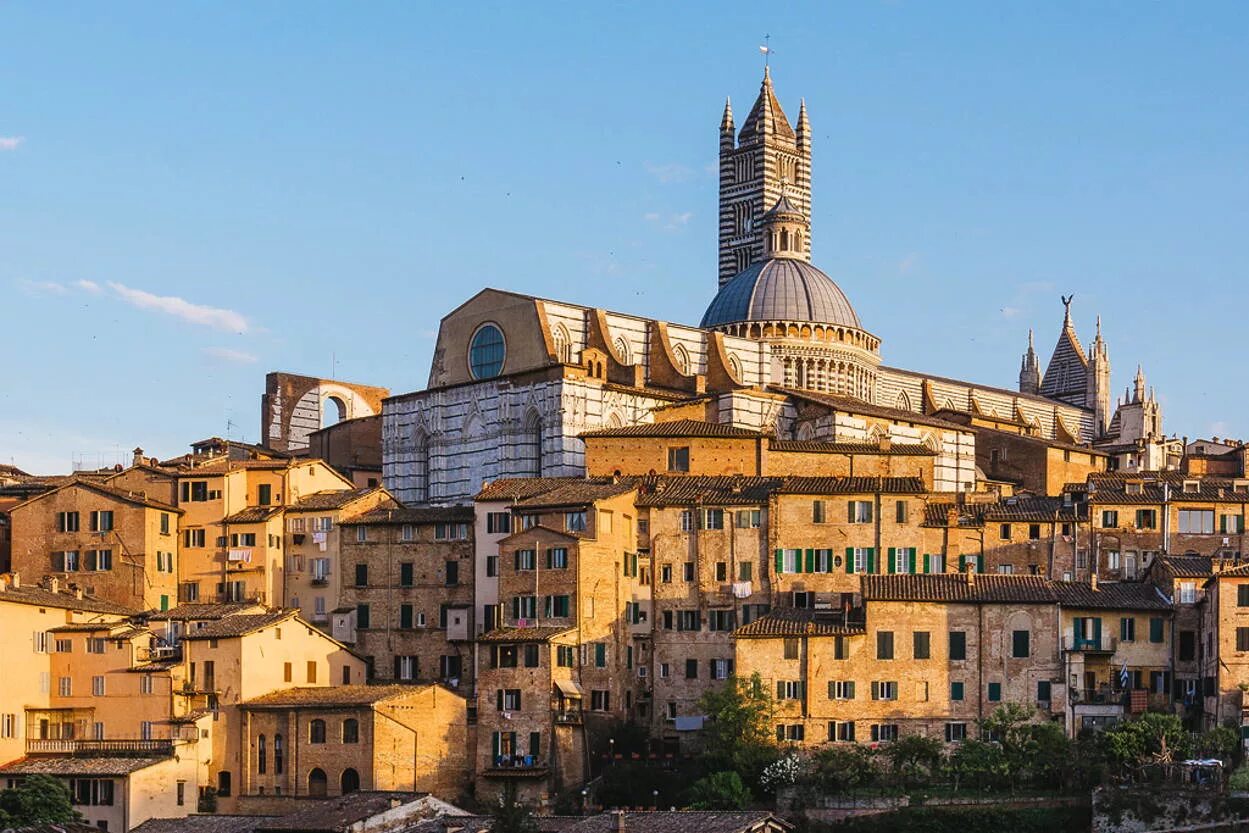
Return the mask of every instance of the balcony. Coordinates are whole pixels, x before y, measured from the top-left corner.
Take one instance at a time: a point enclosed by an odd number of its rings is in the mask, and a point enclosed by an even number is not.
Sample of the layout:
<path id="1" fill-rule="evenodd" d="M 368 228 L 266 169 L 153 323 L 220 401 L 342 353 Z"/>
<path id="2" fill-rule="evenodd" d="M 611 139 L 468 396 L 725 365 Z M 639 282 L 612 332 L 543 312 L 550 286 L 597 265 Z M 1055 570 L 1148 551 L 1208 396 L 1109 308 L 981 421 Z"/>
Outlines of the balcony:
<path id="1" fill-rule="evenodd" d="M 554 722 L 558 725 L 581 725 L 583 721 L 583 717 L 580 710 L 570 710 L 552 709 L 552 715 Z"/>
<path id="2" fill-rule="evenodd" d="M 313 576 L 311 580 L 311 585 L 315 587 L 324 587 L 329 585 L 329 576 Z"/>
<path id="3" fill-rule="evenodd" d="M 495 757 L 492 766 L 483 769 L 482 773 L 483 777 L 504 778 L 545 778 L 549 772 L 549 767 L 546 762 L 533 756 L 509 755 L 500 755 Z"/>
<path id="4" fill-rule="evenodd" d="M 1117 647 L 1117 639 L 1109 634 L 1103 634 L 1096 638 L 1086 638 L 1064 637 L 1064 647 L 1066 651 L 1090 654 L 1113 654 Z"/>
<path id="5" fill-rule="evenodd" d="M 27 739 L 26 744 L 27 755 L 55 755 L 77 757 L 107 757 L 111 756 L 126 757 L 163 757 L 173 754 L 174 741 L 170 739 L 120 739 L 98 740 L 66 739 Z"/>

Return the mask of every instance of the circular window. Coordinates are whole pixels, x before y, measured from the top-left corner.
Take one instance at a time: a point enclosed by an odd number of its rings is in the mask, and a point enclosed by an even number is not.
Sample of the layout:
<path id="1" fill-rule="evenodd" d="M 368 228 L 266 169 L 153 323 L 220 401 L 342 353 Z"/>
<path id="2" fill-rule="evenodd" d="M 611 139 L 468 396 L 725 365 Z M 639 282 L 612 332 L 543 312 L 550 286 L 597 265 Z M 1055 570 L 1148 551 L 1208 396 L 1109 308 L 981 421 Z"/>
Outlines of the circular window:
<path id="1" fill-rule="evenodd" d="M 469 360 L 471 373 L 475 379 L 488 379 L 499 375 L 504 364 L 505 350 L 504 338 L 498 327 L 492 324 L 483 324 L 474 334 L 470 343 Z"/>

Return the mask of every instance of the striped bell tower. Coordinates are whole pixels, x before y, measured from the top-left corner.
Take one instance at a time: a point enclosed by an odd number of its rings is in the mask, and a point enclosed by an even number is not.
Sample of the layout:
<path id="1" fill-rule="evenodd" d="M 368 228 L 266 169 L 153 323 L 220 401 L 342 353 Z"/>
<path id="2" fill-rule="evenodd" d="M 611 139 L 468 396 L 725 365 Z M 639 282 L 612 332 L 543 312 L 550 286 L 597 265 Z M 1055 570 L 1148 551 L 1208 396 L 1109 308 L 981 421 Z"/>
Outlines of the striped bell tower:
<path id="1" fill-rule="evenodd" d="M 718 284 L 722 286 L 735 275 L 765 256 L 762 216 L 783 197 L 805 217 L 807 227 L 800 254 L 803 259 L 810 261 L 811 173 L 811 137 L 805 101 L 801 104 L 797 125 L 791 126 L 774 93 L 769 68 L 765 68 L 760 93 L 740 131 L 736 131 L 730 102 L 726 101 L 720 132 L 719 251 Z"/>

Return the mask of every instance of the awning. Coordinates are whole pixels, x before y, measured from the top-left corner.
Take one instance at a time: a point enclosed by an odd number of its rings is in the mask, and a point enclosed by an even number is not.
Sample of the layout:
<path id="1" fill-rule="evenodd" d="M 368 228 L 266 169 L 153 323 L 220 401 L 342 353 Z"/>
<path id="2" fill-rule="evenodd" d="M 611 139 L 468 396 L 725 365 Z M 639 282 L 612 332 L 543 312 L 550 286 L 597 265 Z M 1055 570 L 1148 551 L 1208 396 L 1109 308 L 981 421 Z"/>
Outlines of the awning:
<path id="1" fill-rule="evenodd" d="M 577 683 L 571 680 L 557 679 L 555 684 L 564 697 L 576 699 L 583 699 L 583 693 Z"/>
<path id="2" fill-rule="evenodd" d="M 679 732 L 697 731 L 702 729 L 705 720 L 705 716 L 679 716 L 674 719 L 674 729 Z"/>

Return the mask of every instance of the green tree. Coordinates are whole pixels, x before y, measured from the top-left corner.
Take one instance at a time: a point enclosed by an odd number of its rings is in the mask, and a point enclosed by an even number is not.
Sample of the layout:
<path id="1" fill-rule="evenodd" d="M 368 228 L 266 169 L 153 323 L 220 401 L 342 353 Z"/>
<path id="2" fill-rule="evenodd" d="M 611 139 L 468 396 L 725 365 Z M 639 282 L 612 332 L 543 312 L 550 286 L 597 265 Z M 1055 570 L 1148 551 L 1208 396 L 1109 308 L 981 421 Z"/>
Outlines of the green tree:
<path id="1" fill-rule="evenodd" d="M 497 804 L 492 809 L 491 815 L 492 823 L 489 829 L 494 833 L 540 833 L 529 806 L 518 800 L 516 786 L 514 780 L 509 778 L 504 781 L 503 789 L 498 798 Z"/>
<path id="2" fill-rule="evenodd" d="M 739 774 L 747 785 L 757 787 L 762 770 L 779 755 L 772 733 L 773 700 L 759 673 L 755 673 L 748 679 L 730 677 L 724 686 L 705 692 L 699 700 L 699 708 L 707 718 L 701 733 L 704 759 L 709 771 L 733 770 Z"/>
<path id="3" fill-rule="evenodd" d="M 854 744 L 833 744 L 819 749 L 813 756 L 813 779 L 815 784 L 822 792 L 835 793 L 848 791 L 858 787 L 872 785 L 877 780 L 877 770 L 872 749 L 864 745 Z"/>
<path id="4" fill-rule="evenodd" d="M 1206 731 L 1197 739 L 1196 748 L 1192 751 L 1201 756 L 1219 758 L 1226 760 L 1233 760 L 1240 747 L 1240 736 L 1237 729 L 1226 726 L 1219 726 Z"/>
<path id="5" fill-rule="evenodd" d="M 986 790 L 1003 788 L 1009 784 L 1010 769 L 1004 752 L 1000 744 L 972 739 L 961 742 L 950 757 L 948 765 L 956 792 L 962 785 L 974 785 Z"/>
<path id="6" fill-rule="evenodd" d="M 745 785 L 737 772 L 728 770 L 712 773 L 691 785 L 688 798 L 690 810 L 727 810 L 744 809 L 751 803 L 751 792 Z"/>
<path id="7" fill-rule="evenodd" d="M 16 787 L 0 791 L 0 828 L 15 827 L 45 823 L 64 823 L 78 820 L 80 816 L 73 807 L 69 789 L 62 781 L 47 775 L 33 775 L 23 779 Z"/>
<path id="8" fill-rule="evenodd" d="M 1033 724 L 1029 728 L 1029 736 L 1027 745 L 1029 778 L 1034 786 L 1052 788 L 1069 784 L 1071 777 L 1071 767 L 1072 745 L 1064 729 L 1057 723 L 1047 721 Z"/>
<path id="9" fill-rule="evenodd" d="M 905 789 L 929 780 L 938 769 L 942 761 L 943 745 L 939 740 L 922 735 L 913 734 L 906 735 L 887 745 L 884 749 L 883 754 L 890 764 L 890 769 L 895 782 Z"/>
<path id="10" fill-rule="evenodd" d="M 1189 755 L 1190 740 L 1179 717 L 1173 715 L 1149 712 L 1133 720 L 1122 722 L 1106 731 L 1106 748 L 1110 758 L 1123 771 L 1134 769 L 1152 763 L 1165 763 L 1184 759 Z"/>

